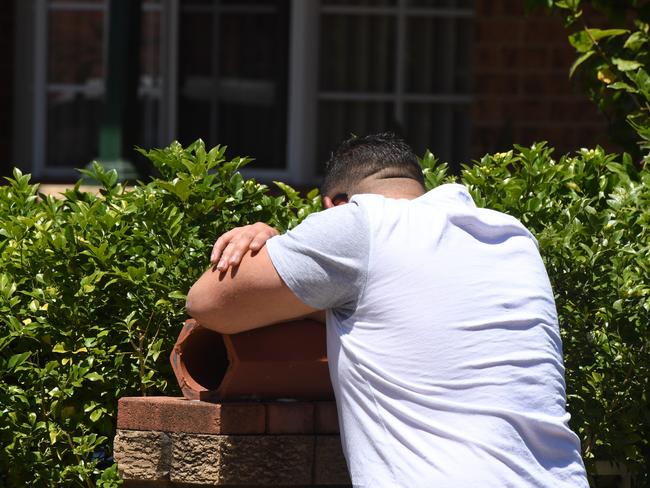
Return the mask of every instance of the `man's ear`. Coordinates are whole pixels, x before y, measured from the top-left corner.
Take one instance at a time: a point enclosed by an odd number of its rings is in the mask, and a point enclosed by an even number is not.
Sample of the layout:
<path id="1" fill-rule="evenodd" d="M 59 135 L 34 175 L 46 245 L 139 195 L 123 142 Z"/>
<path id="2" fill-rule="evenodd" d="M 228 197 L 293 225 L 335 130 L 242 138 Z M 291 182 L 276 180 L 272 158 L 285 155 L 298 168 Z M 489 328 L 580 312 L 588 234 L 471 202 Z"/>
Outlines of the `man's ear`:
<path id="1" fill-rule="evenodd" d="M 326 209 L 328 209 L 336 206 L 345 204 L 349 203 L 348 195 L 344 193 L 339 193 L 332 198 L 328 196 L 323 197 L 323 203 Z"/>
<path id="2" fill-rule="evenodd" d="M 325 196 L 324 198 L 323 196 L 323 203 L 325 208 L 327 209 L 332 208 L 335 206 L 332 200 L 329 196 Z"/>

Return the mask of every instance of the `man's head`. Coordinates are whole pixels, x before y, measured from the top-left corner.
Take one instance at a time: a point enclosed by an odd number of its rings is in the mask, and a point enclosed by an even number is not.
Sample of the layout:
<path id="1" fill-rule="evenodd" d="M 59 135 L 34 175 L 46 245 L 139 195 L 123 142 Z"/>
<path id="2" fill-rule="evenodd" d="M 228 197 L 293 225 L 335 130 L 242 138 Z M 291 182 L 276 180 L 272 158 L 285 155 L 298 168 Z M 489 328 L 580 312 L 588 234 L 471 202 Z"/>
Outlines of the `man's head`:
<path id="1" fill-rule="evenodd" d="M 413 198 L 424 192 L 424 179 L 417 158 L 409 146 L 401 139 L 390 133 L 382 133 L 359 137 L 353 137 L 343 142 L 333 154 L 326 165 L 325 177 L 321 189 L 326 207 L 344 203 L 354 194 L 365 193 L 377 193 L 396 198 Z"/>

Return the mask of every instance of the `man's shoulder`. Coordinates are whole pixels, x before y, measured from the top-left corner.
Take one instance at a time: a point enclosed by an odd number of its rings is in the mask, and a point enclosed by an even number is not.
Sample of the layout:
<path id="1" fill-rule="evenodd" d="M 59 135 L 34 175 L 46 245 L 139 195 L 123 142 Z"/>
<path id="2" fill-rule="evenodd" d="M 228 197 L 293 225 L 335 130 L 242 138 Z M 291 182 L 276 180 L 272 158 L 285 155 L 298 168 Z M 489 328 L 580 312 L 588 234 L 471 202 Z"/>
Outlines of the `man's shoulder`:
<path id="1" fill-rule="evenodd" d="M 339 225 L 365 219 L 368 215 L 365 209 L 367 202 L 366 198 L 358 199 L 356 195 L 347 203 L 319 211 L 311 214 L 296 227 L 309 227 L 315 225 L 321 225 L 334 224 Z"/>

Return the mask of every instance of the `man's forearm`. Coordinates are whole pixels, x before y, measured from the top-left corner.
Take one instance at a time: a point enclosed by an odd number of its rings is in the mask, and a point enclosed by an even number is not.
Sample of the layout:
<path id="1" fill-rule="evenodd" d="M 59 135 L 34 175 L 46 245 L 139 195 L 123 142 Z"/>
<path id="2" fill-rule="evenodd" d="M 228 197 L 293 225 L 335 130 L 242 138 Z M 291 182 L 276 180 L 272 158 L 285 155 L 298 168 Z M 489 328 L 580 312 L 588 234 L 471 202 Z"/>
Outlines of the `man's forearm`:
<path id="1" fill-rule="evenodd" d="M 254 255 L 249 252 L 243 258 L 240 265 L 225 272 L 220 272 L 213 268 L 202 275 L 189 292 L 186 306 L 188 314 L 194 318 L 203 326 L 222 333 L 231 334 L 254 328 L 308 316 L 316 313 L 314 319 L 318 320 L 323 315 L 319 311 L 305 304 L 293 294 L 277 273 L 264 247 Z"/>

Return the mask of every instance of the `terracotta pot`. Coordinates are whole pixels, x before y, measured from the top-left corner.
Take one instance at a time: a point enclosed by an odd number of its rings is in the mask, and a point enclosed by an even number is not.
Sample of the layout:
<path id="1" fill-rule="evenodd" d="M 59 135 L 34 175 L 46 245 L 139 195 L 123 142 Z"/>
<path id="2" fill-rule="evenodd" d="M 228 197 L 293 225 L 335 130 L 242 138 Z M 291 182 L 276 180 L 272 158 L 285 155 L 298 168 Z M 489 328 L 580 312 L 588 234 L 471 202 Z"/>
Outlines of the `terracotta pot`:
<path id="1" fill-rule="evenodd" d="M 224 335 L 202 327 L 195 320 L 187 320 L 173 349 L 170 360 L 178 382 L 185 397 L 191 399 L 212 401 L 257 399 L 270 400 L 287 398 L 302 400 L 321 400 L 333 398 L 326 353 L 325 325 L 311 320 L 302 320 L 274 325 L 232 335 Z"/>

